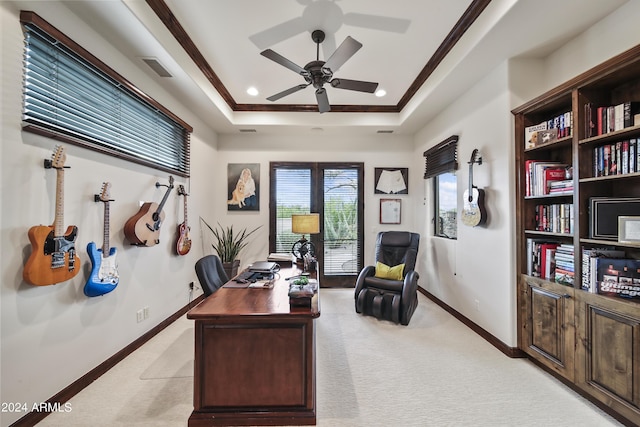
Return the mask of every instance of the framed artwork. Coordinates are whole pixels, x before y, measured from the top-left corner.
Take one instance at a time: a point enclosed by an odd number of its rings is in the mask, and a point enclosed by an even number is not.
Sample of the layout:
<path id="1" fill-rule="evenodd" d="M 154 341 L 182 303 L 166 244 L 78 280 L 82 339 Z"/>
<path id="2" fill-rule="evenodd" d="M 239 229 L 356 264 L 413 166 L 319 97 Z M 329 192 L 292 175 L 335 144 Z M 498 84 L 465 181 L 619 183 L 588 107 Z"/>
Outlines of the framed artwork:
<path id="1" fill-rule="evenodd" d="M 260 163 L 228 163 L 228 186 L 227 205 L 228 211 L 259 211 L 260 177 Z"/>
<path id="2" fill-rule="evenodd" d="M 401 224 L 401 199 L 386 199 L 382 198 L 384 199 L 380 199 L 380 224 Z"/>
<path id="3" fill-rule="evenodd" d="M 374 174 L 375 180 L 375 194 L 408 194 L 408 168 L 375 168 Z"/>

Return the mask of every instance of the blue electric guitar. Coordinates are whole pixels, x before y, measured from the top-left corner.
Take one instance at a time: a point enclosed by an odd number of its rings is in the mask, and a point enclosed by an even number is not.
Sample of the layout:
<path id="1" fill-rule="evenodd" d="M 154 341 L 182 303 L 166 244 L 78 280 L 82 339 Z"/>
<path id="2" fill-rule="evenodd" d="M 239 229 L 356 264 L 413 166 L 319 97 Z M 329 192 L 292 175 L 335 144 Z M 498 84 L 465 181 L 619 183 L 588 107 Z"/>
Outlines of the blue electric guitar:
<path id="1" fill-rule="evenodd" d="M 90 297 L 101 296 L 114 290 L 119 283 L 119 279 L 117 270 L 116 251 L 115 247 L 109 247 L 109 214 L 110 190 L 111 184 L 107 182 L 103 184 L 100 196 L 95 194 L 95 202 L 100 201 L 104 203 L 104 236 L 103 245 L 100 250 L 95 243 L 91 242 L 87 245 L 87 249 L 92 265 L 92 271 L 85 285 L 84 290 L 85 295 Z"/>

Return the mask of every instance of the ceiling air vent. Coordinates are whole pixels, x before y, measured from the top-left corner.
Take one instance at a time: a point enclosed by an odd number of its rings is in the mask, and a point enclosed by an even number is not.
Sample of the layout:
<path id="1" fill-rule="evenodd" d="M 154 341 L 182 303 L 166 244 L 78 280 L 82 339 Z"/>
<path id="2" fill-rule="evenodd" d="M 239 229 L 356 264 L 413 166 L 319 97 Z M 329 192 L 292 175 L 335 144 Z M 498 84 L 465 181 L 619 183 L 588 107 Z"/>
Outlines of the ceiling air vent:
<path id="1" fill-rule="evenodd" d="M 240 129 L 238 130 L 242 133 L 255 133 L 257 132 L 256 129 Z"/>
<path id="2" fill-rule="evenodd" d="M 144 57 L 142 58 L 141 58 L 150 68 L 160 76 L 163 77 L 173 77 L 166 69 L 156 58 L 150 57 Z"/>
<path id="3" fill-rule="evenodd" d="M 377 133 L 380 134 L 391 134 L 395 131 L 391 130 L 378 130 Z"/>

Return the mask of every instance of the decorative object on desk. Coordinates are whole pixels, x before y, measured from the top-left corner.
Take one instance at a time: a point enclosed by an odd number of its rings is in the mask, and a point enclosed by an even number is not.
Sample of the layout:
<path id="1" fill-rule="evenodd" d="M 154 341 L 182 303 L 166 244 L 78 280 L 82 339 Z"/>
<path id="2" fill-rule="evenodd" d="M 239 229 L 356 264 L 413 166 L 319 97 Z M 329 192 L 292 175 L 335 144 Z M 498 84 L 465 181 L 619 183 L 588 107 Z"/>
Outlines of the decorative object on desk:
<path id="1" fill-rule="evenodd" d="M 462 222 L 466 225 L 471 226 L 475 226 L 483 224 L 486 222 L 487 216 L 484 204 L 484 189 L 479 189 L 473 185 L 473 164 L 476 163 L 481 166 L 482 162 L 482 157 L 478 154 L 478 149 L 473 149 L 469 163 L 469 187 L 464 191 L 463 201 Z"/>
<path id="2" fill-rule="evenodd" d="M 229 211 L 241 210 L 246 211 L 259 211 L 260 163 L 234 164 L 228 163 L 228 193 L 227 206 Z"/>
<path id="3" fill-rule="evenodd" d="M 142 205 L 137 213 L 125 222 L 124 231 L 125 236 L 132 245 L 141 246 L 153 246 L 159 243 L 160 228 L 165 217 L 163 207 L 167 199 L 169 194 L 174 187 L 174 178 L 169 175 L 169 184 L 165 185 L 158 182 L 154 183 L 156 188 L 163 187 L 168 187 L 164 196 L 159 205 L 154 202 L 147 202 Z"/>
<path id="4" fill-rule="evenodd" d="M 622 243 L 632 244 L 640 246 L 640 216 L 618 216 L 618 241 Z"/>
<path id="5" fill-rule="evenodd" d="M 319 213 L 310 213 L 308 214 L 292 215 L 292 232 L 298 234 L 302 234 L 302 238 L 293 244 L 292 249 L 292 253 L 299 261 L 303 261 L 306 254 L 310 254 L 311 256 L 315 256 L 315 247 L 312 242 L 306 239 L 305 234 L 317 234 L 320 232 Z"/>
<path id="6" fill-rule="evenodd" d="M 401 224 L 401 199 L 380 199 L 380 224 Z"/>
<path id="7" fill-rule="evenodd" d="M 314 283 L 311 283 L 307 276 L 299 276 L 291 280 L 288 293 L 290 300 L 290 305 L 295 306 L 310 306 L 312 297 L 313 297 L 316 291 Z"/>
<path id="8" fill-rule="evenodd" d="M 408 168 L 375 168 L 374 174 L 375 180 L 375 194 L 408 194 Z"/>
<path id="9" fill-rule="evenodd" d="M 218 223 L 216 228 L 211 227 L 201 216 L 200 221 L 210 230 L 213 236 L 213 241 L 212 246 L 222 261 L 227 276 L 231 278 L 236 276 L 240 263 L 238 256 L 241 250 L 248 245 L 248 238 L 262 226 L 259 226 L 249 231 L 245 228 L 236 233 L 232 226 L 223 227 Z"/>

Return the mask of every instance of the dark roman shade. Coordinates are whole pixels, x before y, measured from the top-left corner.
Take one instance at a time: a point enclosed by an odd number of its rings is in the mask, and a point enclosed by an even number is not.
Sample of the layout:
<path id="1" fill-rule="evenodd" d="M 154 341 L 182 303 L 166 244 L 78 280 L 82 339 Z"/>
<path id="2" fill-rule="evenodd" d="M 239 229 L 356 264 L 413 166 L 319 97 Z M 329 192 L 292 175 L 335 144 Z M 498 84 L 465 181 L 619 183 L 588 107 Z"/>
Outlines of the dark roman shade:
<path id="1" fill-rule="evenodd" d="M 22 11 L 21 16 L 25 37 L 23 106 L 23 130 L 43 135 L 185 177 L 189 176 L 189 156 L 191 127 L 33 12 Z"/>
<path id="2" fill-rule="evenodd" d="M 428 179 L 440 174 L 457 170 L 458 166 L 457 159 L 457 147 L 458 137 L 457 135 L 453 135 L 425 152 L 423 154 L 425 158 L 425 168 L 424 179 Z"/>

